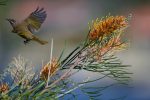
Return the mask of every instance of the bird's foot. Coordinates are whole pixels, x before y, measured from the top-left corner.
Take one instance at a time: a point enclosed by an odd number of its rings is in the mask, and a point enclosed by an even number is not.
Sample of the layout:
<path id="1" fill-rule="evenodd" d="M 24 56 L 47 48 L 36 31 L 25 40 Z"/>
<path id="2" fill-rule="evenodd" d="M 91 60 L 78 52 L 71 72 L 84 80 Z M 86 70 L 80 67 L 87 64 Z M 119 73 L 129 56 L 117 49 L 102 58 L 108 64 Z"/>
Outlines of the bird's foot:
<path id="1" fill-rule="evenodd" d="M 25 40 L 24 42 L 25 46 L 29 41 L 30 40 Z"/>

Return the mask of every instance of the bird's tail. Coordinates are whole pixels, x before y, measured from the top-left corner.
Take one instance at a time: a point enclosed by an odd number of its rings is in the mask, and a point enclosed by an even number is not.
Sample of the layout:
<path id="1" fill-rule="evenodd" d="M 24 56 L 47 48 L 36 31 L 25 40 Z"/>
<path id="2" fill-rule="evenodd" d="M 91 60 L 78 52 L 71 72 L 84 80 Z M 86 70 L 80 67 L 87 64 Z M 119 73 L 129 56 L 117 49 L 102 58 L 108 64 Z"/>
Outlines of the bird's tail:
<path id="1" fill-rule="evenodd" d="M 43 45 L 49 43 L 46 41 L 42 40 L 35 36 L 33 36 L 33 40 L 38 42 L 39 43 Z"/>

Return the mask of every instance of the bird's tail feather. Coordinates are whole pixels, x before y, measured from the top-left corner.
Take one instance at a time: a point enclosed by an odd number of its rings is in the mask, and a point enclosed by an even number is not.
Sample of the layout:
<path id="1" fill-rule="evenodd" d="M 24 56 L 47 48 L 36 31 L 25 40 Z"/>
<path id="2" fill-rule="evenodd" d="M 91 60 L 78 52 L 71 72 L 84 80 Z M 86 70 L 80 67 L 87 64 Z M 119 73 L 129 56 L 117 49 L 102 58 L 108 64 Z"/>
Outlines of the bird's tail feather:
<path id="1" fill-rule="evenodd" d="M 49 43 L 46 41 L 42 40 L 35 36 L 33 36 L 33 40 L 38 42 L 39 43 L 43 45 Z"/>

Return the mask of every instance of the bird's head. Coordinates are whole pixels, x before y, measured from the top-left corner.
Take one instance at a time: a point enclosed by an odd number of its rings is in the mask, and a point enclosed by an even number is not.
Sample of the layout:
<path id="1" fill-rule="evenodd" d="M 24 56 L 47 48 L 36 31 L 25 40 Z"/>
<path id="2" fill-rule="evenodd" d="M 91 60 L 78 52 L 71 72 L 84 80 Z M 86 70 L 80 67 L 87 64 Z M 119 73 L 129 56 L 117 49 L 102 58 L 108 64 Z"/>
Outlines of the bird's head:
<path id="1" fill-rule="evenodd" d="M 5 19 L 12 25 L 13 29 L 16 24 L 16 20 L 12 19 Z"/>

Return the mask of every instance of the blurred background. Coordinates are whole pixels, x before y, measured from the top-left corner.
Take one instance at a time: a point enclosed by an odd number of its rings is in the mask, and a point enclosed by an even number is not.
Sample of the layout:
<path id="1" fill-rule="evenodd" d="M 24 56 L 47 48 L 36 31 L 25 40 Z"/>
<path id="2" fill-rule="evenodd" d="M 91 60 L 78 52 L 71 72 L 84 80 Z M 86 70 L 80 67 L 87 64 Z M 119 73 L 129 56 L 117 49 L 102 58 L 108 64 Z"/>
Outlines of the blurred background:
<path id="1" fill-rule="evenodd" d="M 132 65 L 129 70 L 134 73 L 132 76 L 133 80 L 132 84 L 136 87 L 130 91 L 130 96 L 125 100 L 141 100 L 150 99 L 150 0 L 7 0 L 6 5 L 4 6 L 0 5 L 0 70 L 3 70 L 11 61 L 13 57 L 17 57 L 19 54 L 31 61 L 35 67 L 40 68 L 43 60 L 45 64 L 49 60 L 50 44 L 46 45 L 40 45 L 35 42 L 31 42 L 24 46 L 23 39 L 11 32 L 12 28 L 9 23 L 4 19 L 9 18 L 13 18 L 17 20 L 17 21 L 21 21 L 25 19 L 29 14 L 37 8 L 37 6 L 44 7 L 47 12 L 47 18 L 39 31 L 35 34 L 40 37 L 50 42 L 51 38 L 55 39 L 54 40 L 54 50 L 53 55 L 57 58 L 60 54 L 64 47 L 66 42 L 67 49 L 66 50 L 66 54 L 72 50 L 80 43 L 84 40 L 88 32 L 88 22 L 90 22 L 94 19 L 104 17 L 110 13 L 112 15 L 119 15 L 128 16 L 132 13 L 132 17 L 130 21 L 130 26 L 127 30 L 126 33 L 131 41 L 131 45 L 129 49 L 118 54 L 118 55 L 124 64 Z M 109 94 L 104 97 L 111 97 L 111 93 L 107 93 Z M 87 99 L 87 97 L 81 96 L 80 99 Z M 116 88 L 112 90 L 119 91 L 123 91 Z M 89 74 L 91 73 L 86 73 L 85 75 L 94 76 Z"/>

